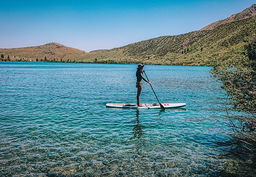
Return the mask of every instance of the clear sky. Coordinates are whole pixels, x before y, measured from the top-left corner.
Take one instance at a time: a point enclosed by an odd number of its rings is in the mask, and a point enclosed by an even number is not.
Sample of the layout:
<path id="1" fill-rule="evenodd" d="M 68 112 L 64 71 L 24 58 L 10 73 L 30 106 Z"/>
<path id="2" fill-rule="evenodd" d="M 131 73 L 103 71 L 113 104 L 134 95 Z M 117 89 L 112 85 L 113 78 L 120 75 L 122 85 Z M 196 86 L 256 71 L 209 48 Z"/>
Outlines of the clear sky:
<path id="1" fill-rule="evenodd" d="M 256 0 L 0 0 L 0 48 L 11 48 L 40 45 L 51 42 L 55 42 L 83 50 L 88 51 L 99 49 L 108 49 L 118 47 L 135 42 L 165 35 L 176 35 L 197 30 L 215 21 L 226 18 L 232 14 L 237 13 L 250 6 L 256 3 Z"/>

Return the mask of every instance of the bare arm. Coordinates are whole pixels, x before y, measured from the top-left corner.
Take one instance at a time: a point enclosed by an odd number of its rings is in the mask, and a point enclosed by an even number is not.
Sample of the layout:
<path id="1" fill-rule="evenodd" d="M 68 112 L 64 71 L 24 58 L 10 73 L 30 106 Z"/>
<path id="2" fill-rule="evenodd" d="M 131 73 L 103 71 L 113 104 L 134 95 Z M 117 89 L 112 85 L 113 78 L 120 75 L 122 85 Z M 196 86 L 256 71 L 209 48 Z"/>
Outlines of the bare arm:
<path id="1" fill-rule="evenodd" d="M 150 83 L 150 82 L 141 75 L 142 78 L 145 82 Z M 144 72 L 143 70 L 143 72 L 142 75 Z"/>

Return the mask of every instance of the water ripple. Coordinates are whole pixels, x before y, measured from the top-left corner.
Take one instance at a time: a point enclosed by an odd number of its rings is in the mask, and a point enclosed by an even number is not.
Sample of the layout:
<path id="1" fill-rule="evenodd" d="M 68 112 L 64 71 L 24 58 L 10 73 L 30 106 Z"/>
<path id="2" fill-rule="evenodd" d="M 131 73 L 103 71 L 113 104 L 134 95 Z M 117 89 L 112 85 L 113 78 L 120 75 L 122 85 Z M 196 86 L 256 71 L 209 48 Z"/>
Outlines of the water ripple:
<path id="1" fill-rule="evenodd" d="M 36 63 L 12 63 L 1 63 L 0 75 L 6 77 L 0 77 L 0 105 L 1 109 L 0 116 L 0 176 L 54 176 L 59 175 L 70 176 L 74 175 L 82 176 L 206 176 L 211 172 L 222 170 L 228 157 L 219 156 L 223 153 L 224 147 L 219 145 L 219 142 L 231 140 L 231 130 L 227 125 L 227 121 L 224 117 L 226 108 L 226 95 L 217 81 L 210 77 L 209 67 L 155 66 L 145 66 L 159 96 L 163 102 L 185 102 L 189 105 L 184 109 L 167 110 L 163 112 L 156 110 L 132 110 L 110 109 L 105 108 L 105 104 L 109 102 L 135 102 L 136 93 L 135 82 L 135 65 L 76 64 Z M 150 90 L 145 83 L 142 94 L 142 102 L 157 102 Z"/>

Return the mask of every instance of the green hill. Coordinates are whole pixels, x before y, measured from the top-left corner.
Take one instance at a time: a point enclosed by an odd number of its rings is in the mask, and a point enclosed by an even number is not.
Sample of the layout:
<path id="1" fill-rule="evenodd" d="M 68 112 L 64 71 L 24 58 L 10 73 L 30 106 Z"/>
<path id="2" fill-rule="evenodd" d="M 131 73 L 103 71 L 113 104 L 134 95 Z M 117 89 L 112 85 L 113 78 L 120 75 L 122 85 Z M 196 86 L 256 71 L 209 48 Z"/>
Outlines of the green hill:
<path id="1" fill-rule="evenodd" d="M 164 36 L 139 42 L 122 47 L 109 50 L 94 51 L 83 57 L 82 61 L 89 62 L 125 63 L 138 63 L 142 62 L 148 64 L 164 64 L 187 65 L 214 65 L 220 62 L 229 62 L 229 58 L 242 54 L 241 51 L 246 44 L 256 38 L 256 16 L 254 16 L 249 18 L 225 24 L 219 26 L 211 30 L 196 31 L 176 36 Z"/>

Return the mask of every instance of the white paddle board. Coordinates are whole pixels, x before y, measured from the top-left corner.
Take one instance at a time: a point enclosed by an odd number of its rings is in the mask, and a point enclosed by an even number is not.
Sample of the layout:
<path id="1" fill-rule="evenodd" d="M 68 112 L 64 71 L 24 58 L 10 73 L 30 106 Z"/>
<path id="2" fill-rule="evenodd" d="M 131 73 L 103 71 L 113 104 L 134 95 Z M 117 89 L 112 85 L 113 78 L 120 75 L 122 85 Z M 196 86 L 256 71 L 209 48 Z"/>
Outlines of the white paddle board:
<path id="1" fill-rule="evenodd" d="M 150 104 L 141 104 L 143 105 L 138 107 L 136 104 L 130 103 L 108 103 L 107 102 L 106 107 L 111 108 L 119 108 L 136 109 L 161 109 L 160 105 L 158 103 Z M 162 103 L 162 105 L 163 105 L 165 109 L 176 108 L 178 108 L 186 106 L 186 103 Z"/>

